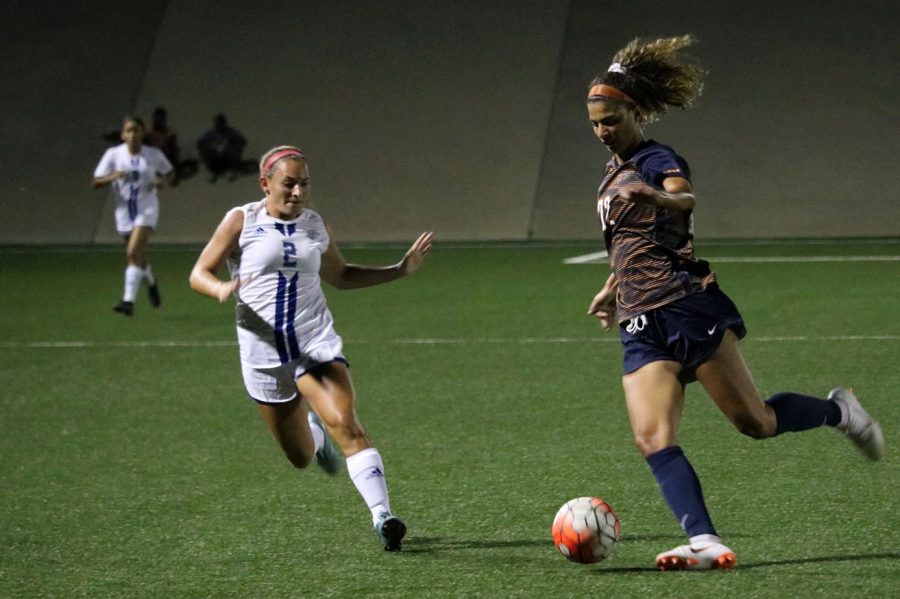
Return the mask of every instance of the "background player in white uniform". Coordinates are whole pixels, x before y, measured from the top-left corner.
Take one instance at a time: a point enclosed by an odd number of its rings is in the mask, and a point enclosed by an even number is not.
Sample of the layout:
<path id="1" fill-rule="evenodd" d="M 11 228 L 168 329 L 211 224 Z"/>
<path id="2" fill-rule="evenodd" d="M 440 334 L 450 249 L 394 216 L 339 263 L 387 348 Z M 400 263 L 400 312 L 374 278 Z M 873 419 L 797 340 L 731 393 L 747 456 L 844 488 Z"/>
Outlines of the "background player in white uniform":
<path id="1" fill-rule="evenodd" d="M 150 302 L 155 307 L 159 307 L 161 299 L 157 283 L 150 267 L 147 250 L 150 235 L 157 225 L 159 213 L 158 189 L 173 176 L 173 166 L 158 148 L 143 145 L 144 124 L 138 117 L 126 116 L 123 122 L 121 137 L 124 143 L 107 149 L 95 169 L 92 185 L 96 188 L 112 184 L 116 193 L 115 219 L 118 233 L 125 238 L 127 259 L 123 299 L 112 309 L 128 316 L 133 314 L 135 299 L 142 280 L 147 283 Z"/>
<path id="2" fill-rule="evenodd" d="M 198 259 L 189 278 L 193 289 L 224 302 L 233 293 L 237 301 L 236 316 L 243 376 L 248 393 L 258 404 L 265 420 L 292 465 L 304 469 L 314 457 L 327 472 L 335 473 L 339 466 L 325 429 L 346 457 L 348 473 L 370 510 L 375 531 L 386 550 L 399 551 L 406 525 L 391 513 L 382 460 L 356 416 L 354 392 L 338 334 L 321 288 L 320 277 L 340 290 L 382 284 L 416 272 L 432 245 L 432 233 L 423 233 L 395 266 L 369 267 L 346 263 L 319 215 L 308 207 L 310 172 L 303 153 L 293 146 L 278 146 L 262 156 L 260 163 L 260 185 L 266 195 L 262 200 L 229 210 Z M 232 277 L 222 282 L 216 274 L 227 260 Z"/>

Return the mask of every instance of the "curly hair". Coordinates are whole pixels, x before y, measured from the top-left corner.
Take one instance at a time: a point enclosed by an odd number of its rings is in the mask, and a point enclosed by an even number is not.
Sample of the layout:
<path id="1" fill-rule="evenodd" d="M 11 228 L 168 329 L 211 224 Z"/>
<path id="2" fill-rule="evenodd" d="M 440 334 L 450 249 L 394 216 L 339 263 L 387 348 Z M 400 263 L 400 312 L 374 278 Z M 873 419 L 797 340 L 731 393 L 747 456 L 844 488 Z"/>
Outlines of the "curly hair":
<path id="1" fill-rule="evenodd" d="M 611 99 L 634 103 L 640 122 L 650 122 L 665 114 L 670 106 L 686 108 L 702 93 L 705 71 L 695 64 L 690 57 L 683 54 L 682 50 L 693 44 L 695 40 L 691 34 L 648 41 L 635 38 L 614 55 L 613 62 L 608 71 L 596 76 L 591 83 L 588 101 L 607 101 Z M 600 85 L 614 88 L 612 96 L 595 92 L 594 87 Z M 621 95 L 614 94 L 617 89 Z"/>

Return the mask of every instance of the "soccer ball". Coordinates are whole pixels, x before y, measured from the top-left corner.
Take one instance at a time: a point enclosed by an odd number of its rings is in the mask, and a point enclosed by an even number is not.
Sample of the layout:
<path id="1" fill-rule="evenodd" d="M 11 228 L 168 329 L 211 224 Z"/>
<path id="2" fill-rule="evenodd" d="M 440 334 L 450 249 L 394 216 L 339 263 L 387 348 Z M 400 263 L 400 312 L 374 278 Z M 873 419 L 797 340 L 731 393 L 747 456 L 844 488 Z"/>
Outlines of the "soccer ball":
<path id="1" fill-rule="evenodd" d="M 602 561 L 611 553 L 619 537 L 620 525 L 618 518 L 610 505 L 600 498 L 592 497 L 579 497 L 566 502 L 558 511 L 553 521 L 552 530 L 553 540 L 558 550 L 568 559 L 574 562 L 586 564 Z"/>

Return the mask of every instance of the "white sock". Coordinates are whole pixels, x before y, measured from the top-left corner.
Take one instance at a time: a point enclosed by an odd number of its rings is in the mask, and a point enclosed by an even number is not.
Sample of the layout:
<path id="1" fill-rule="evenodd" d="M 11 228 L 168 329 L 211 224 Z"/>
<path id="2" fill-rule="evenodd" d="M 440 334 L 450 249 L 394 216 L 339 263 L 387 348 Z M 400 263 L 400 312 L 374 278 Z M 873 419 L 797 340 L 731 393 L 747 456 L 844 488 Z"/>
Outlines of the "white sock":
<path id="1" fill-rule="evenodd" d="M 689 539 L 691 545 L 698 543 L 714 543 L 721 544 L 721 540 L 718 536 L 709 534 L 703 534 L 694 536 Z"/>
<path id="2" fill-rule="evenodd" d="M 372 513 L 374 523 L 382 512 L 390 512 L 390 508 L 382 458 L 376 448 L 368 448 L 346 458 L 346 463 L 349 476 Z"/>
<path id="3" fill-rule="evenodd" d="M 155 283 L 155 278 L 152 272 L 151 266 L 149 264 L 143 269 L 142 276 L 143 274 L 143 279 L 147 284 L 147 285 L 152 287 Z"/>
<path id="4" fill-rule="evenodd" d="M 125 280 L 123 301 L 134 302 L 142 279 L 142 269 L 137 266 L 129 265 L 125 271 Z"/>
<path id="5" fill-rule="evenodd" d="M 325 433 L 322 427 L 315 423 L 311 421 L 309 423 L 310 430 L 314 441 L 315 449 L 316 454 L 324 447 L 325 441 Z"/>

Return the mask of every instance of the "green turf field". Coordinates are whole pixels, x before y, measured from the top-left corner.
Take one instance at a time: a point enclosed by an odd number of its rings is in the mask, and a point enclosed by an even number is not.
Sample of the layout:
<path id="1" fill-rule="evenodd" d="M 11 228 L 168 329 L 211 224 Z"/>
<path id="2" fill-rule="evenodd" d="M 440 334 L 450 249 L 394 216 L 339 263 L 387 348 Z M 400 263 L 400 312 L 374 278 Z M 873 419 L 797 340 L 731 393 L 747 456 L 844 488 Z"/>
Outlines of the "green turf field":
<path id="1" fill-rule="evenodd" d="M 368 513 L 345 473 L 331 479 L 315 469 L 298 472 L 282 457 L 241 384 L 231 308 L 192 293 L 186 279 L 199 249 L 152 248 L 165 304 L 153 311 L 142 293 L 131 320 L 110 311 L 122 291 L 122 251 L 0 247 L 0 597 L 411 597 L 889 597 L 900 592 L 899 460 L 895 444 L 900 426 L 900 241 L 813 244 L 699 244 L 747 321 L 749 335 L 742 346 L 763 394 L 789 389 L 822 396 L 836 385 L 851 385 L 885 430 L 889 451 L 881 463 L 867 463 L 839 433 L 826 429 L 755 442 L 735 432 L 696 385 L 689 389 L 681 441 L 702 479 L 713 518 L 740 563 L 733 572 L 659 573 L 652 568 L 655 554 L 682 542 L 681 530 L 667 511 L 647 466 L 633 447 L 619 381 L 620 349 L 615 335 L 603 332 L 584 312 L 609 271 L 603 264 L 563 265 L 563 259 L 599 250 L 596 244 L 563 246 L 436 247 L 420 274 L 383 287 L 328 293 L 358 390 L 360 416 L 384 457 L 394 509 L 410 526 L 403 553 L 384 553 L 370 530 Z M 599 566 L 568 563 L 552 546 L 549 524 L 561 503 L 579 495 L 598 495 L 612 504 L 621 518 L 622 536 L 613 557 Z M 383 264 L 400 258 L 399 248 L 345 249 L 351 261 Z"/>

